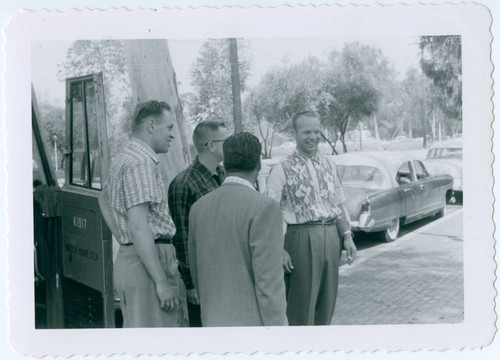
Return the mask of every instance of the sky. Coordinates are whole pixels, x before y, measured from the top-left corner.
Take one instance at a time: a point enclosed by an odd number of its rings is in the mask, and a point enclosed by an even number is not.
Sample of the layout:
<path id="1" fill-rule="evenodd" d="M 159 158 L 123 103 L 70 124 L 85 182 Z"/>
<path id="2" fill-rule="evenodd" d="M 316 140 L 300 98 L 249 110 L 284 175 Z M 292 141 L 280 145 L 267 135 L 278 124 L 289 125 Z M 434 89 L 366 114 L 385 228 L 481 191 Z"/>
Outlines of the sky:
<path id="1" fill-rule="evenodd" d="M 335 49 L 340 50 L 346 42 L 358 41 L 362 43 L 380 48 L 399 74 L 403 76 L 407 69 L 413 67 L 418 68 L 419 51 L 417 43 L 418 37 L 369 38 L 316 38 L 246 39 L 246 52 L 250 58 L 250 74 L 247 80 L 248 88 L 256 85 L 260 79 L 270 68 L 288 63 L 296 63 L 310 56 L 326 59 L 328 53 Z M 64 81 L 60 81 L 57 77 L 57 65 L 64 61 L 66 53 L 72 42 L 68 41 L 45 41 L 32 43 L 32 79 L 39 102 L 48 102 L 60 106 L 64 105 L 65 88 Z M 182 40 L 169 40 L 169 48 L 178 83 L 178 90 L 180 94 L 192 91 L 189 76 L 191 66 L 197 56 L 204 39 Z"/>

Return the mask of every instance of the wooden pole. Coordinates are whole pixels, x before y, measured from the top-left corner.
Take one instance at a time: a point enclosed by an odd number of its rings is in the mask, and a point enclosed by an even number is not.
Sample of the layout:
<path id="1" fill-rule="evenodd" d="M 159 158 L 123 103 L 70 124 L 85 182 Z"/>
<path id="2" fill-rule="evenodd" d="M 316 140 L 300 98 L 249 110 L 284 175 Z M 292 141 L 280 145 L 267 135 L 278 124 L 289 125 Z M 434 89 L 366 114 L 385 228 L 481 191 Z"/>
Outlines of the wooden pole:
<path id="1" fill-rule="evenodd" d="M 230 38 L 229 42 L 231 72 L 232 94 L 233 102 L 234 131 L 236 133 L 243 132 L 242 123 L 241 104 L 240 85 L 239 66 L 237 48 L 237 40 L 234 38 Z"/>

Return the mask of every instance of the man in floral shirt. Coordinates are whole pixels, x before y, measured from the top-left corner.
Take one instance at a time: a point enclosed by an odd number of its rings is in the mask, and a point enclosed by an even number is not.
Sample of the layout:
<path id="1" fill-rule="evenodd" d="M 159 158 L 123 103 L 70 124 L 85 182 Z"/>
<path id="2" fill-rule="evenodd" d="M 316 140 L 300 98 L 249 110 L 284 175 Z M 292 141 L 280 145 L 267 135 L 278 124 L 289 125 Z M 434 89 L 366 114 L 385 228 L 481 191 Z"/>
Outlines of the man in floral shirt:
<path id="1" fill-rule="evenodd" d="M 347 254 L 349 264 L 355 259 L 356 251 L 344 206 L 345 196 L 334 162 L 318 154 L 318 146 L 321 136 L 321 123 L 318 113 L 311 111 L 305 111 L 293 115 L 292 126 L 295 132 L 296 142 L 296 150 L 282 162 L 273 168 L 268 179 L 267 194 L 279 201 L 287 228 L 284 243 L 283 262 L 287 292 L 287 315 L 290 325 L 329 325 L 333 316 L 338 286 L 338 273 L 342 241 Z"/>

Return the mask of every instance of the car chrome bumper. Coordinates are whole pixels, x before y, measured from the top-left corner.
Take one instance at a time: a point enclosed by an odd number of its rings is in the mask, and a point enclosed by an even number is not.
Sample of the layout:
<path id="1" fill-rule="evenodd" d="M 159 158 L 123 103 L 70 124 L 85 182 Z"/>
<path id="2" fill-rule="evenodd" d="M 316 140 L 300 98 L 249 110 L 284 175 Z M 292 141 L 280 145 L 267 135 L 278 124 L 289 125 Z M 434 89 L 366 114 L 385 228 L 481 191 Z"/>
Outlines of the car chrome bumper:
<path id="1" fill-rule="evenodd" d="M 359 231 L 370 232 L 374 230 L 375 221 L 371 215 L 372 214 L 366 213 L 362 213 L 359 218 L 359 220 L 353 220 L 350 222 L 351 226 L 352 231 Z"/>

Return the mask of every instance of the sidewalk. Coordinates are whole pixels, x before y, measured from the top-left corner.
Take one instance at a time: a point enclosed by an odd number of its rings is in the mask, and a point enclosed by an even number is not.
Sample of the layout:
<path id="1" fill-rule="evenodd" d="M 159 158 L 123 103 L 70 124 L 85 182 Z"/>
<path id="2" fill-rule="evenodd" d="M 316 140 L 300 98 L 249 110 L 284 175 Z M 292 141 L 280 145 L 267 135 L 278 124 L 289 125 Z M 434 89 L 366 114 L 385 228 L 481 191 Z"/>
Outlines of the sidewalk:
<path id="1" fill-rule="evenodd" d="M 360 251 L 356 261 L 352 266 L 344 265 L 340 267 L 339 291 L 332 325 L 405 324 L 461 323 L 464 318 L 462 211 L 460 210 L 442 219 L 434 221 L 391 243 Z"/>

